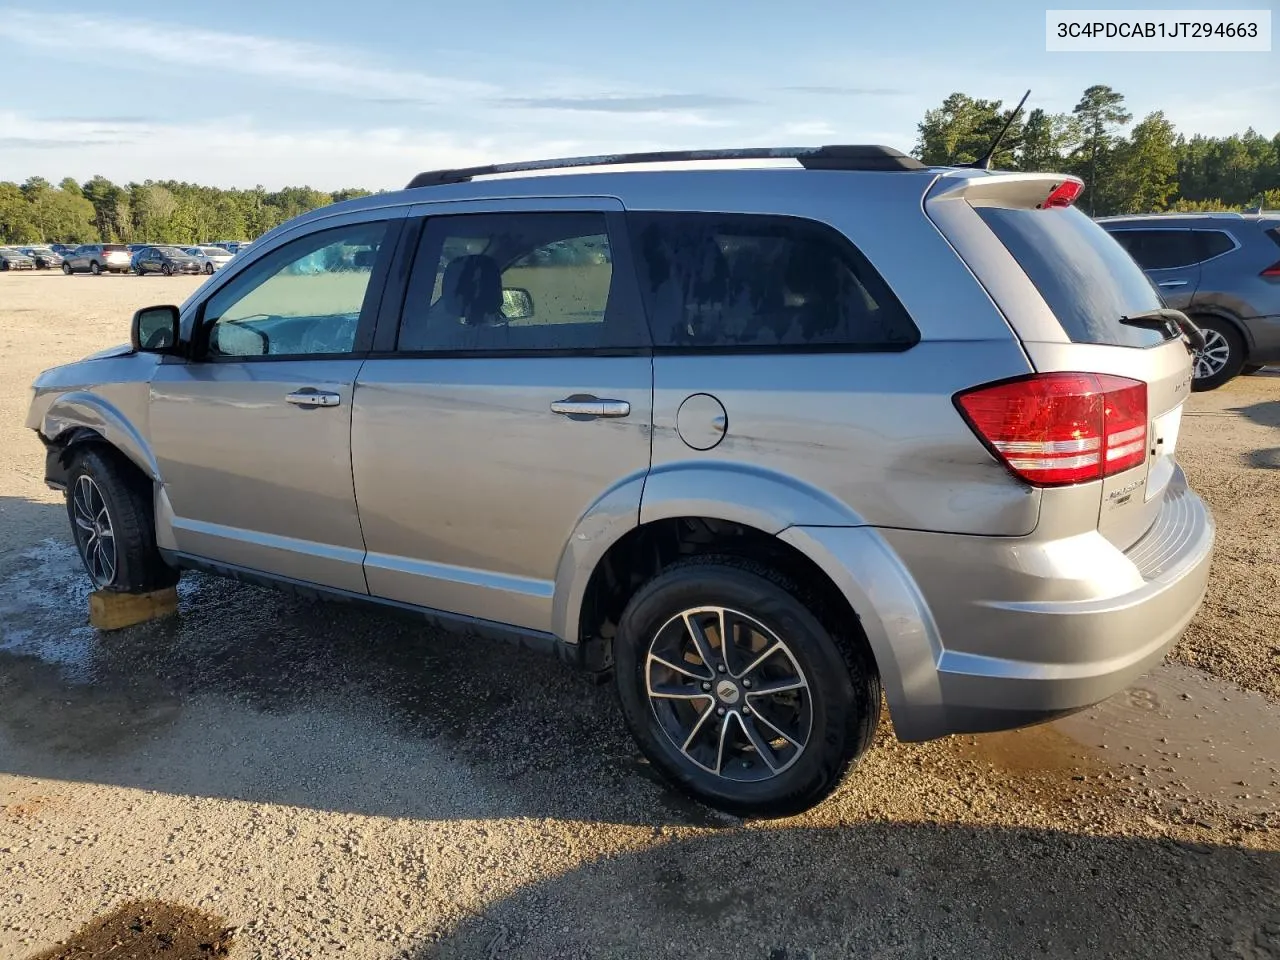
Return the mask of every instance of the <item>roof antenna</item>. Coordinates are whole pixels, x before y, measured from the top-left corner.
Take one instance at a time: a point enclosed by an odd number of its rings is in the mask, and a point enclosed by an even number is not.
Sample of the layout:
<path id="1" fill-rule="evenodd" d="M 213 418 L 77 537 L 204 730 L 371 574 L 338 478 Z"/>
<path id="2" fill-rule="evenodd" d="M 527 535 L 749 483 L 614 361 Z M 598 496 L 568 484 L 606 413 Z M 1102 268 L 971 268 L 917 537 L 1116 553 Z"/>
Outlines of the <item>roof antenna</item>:
<path id="1" fill-rule="evenodd" d="M 991 169 L 991 163 L 998 148 L 1012 124 L 1019 114 L 1030 95 L 1031 91 L 1029 88 L 1011 113 L 1003 126 L 985 153 L 979 158 L 971 163 L 957 165 L 963 167 L 969 167 L 986 170 Z"/>

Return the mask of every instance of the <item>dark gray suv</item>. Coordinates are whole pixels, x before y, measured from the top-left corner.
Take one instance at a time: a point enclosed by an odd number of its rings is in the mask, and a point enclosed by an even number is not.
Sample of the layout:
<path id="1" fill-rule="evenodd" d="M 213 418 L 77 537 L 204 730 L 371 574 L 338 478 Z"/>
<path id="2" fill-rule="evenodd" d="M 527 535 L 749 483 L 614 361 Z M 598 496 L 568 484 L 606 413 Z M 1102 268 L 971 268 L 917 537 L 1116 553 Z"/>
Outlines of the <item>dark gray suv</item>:
<path id="1" fill-rule="evenodd" d="M 1213 390 L 1241 373 L 1254 373 L 1266 364 L 1280 362 L 1280 213 L 1262 214 L 1212 213 L 1208 214 L 1133 216 L 1100 219 L 1099 223 L 1113 235 L 1155 282 L 1170 307 L 1186 311 L 1205 332 L 1206 344 L 1196 357 L 1193 390 Z"/>

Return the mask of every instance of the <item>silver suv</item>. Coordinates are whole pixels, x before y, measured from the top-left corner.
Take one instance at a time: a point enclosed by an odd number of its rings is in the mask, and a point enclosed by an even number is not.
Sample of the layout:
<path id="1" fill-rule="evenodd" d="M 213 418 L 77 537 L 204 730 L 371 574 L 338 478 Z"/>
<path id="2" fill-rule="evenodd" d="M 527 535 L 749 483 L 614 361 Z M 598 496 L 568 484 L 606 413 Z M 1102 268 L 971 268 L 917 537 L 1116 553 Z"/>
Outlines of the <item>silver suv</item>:
<path id="1" fill-rule="evenodd" d="M 150 307 L 134 315 L 132 344 L 41 375 L 27 422 L 47 445 L 47 481 L 65 492 L 74 535 L 93 582 L 104 590 L 158 589 L 192 568 L 430 614 L 546 646 L 590 671 L 614 671 L 624 716 L 645 755 L 676 784 L 718 807 L 756 815 L 799 811 L 827 795 L 875 736 L 883 691 L 899 739 L 1013 727 L 1076 710 L 1115 693 L 1162 658 L 1195 613 L 1205 588 L 1215 528 L 1174 458 L 1197 330 L 1168 308 L 1123 248 L 1071 204 L 1082 185 L 1070 177 L 927 167 L 886 147 L 828 147 L 598 158 L 423 173 L 405 189 L 307 213 L 271 232 L 203 285 L 182 307 Z M 664 159 L 677 169 L 484 179 L 489 174 Z M 693 160 L 794 157 L 791 168 L 699 169 Z"/>
<path id="2" fill-rule="evenodd" d="M 1117 239 L 1156 283 L 1167 303 L 1189 314 L 1204 333 L 1207 345 L 1196 355 L 1193 390 L 1212 390 L 1243 373 L 1254 373 L 1267 364 L 1280 362 L 1280 214 L 1209 213 L 1205 214 L 1168 214 L 1103 218 L 1098 222 Z"/>

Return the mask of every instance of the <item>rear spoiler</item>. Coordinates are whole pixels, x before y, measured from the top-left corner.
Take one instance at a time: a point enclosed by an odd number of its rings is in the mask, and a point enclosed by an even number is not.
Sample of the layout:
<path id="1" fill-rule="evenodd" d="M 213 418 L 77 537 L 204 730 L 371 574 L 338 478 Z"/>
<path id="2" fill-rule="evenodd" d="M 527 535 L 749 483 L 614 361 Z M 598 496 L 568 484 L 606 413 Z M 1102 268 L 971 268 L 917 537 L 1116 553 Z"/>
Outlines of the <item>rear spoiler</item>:
<path id="1" fill-rule="evenodd" d="M 963 200 L 975 207 L 989 206 L 1007 208 L 1038 209 L 1071 206 L 1084 190 L 1084 181 L 1072 175 L 1037 173 L 1000 173 L 992 175 L 943 175 L 936 180 L 926 197 L 926 202 Z"/>

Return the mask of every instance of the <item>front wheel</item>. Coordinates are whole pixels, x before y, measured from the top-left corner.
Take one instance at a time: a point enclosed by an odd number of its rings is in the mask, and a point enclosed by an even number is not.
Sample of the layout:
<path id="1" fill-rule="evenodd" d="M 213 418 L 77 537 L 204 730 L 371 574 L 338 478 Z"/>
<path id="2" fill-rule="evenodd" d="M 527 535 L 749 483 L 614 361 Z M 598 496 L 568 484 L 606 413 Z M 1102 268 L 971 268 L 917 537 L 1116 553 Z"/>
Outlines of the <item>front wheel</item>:
<path id="1" fill-rule="evenodd" d="M 75 453 L 68 474 L 67 509 L 77 549 L 96 589 L 127 592 L 150 591 L 174 585 L 178 578 L 177 571 L 165 564 L 156 547 L 153 510 L 148 482 L 112 448 L 89 446 Z"/>
<path id="2" fill-rule="evenodd" d="M 764 565 L 732 557 L 697 557 L 672 565 L 641 587 L 623 612 L 614 641 L 617 683 L 624 716 L 640 748 L 659 771 L 680 788 L 711 805 L 737 814 L 775 816 L 800 812 L 827 797 L 874 738 L 880 707 L 880 682 L 857 626 L 837 621 L 790 579 Z"/>
<path id="3" fill-rule="evenodd" d="M 204 273 L 207 275 L 212 275 L 214 272 L 214 268 L 213 263 L 207 262 L 204 267 Z"/>
<path id="4" fill-rule="evenodd" d="M 1216 389 L 1240 374 L 1244 366 L 1245 354 L 1244 340 L 1233 324 L 1217 317 L 1198 317 L 1193 320 L 1201 328 L 1205 339 L 1205 347 L 1195 353 L 1192 390 L 1200 392 Z"/>
<path id="5" fill-rule="evenodd" d="M 93 261 L 90 265 L 90 271 L 92 275 L 97 276 L 101 274 L 101 268 L 97 261 Z"/>

